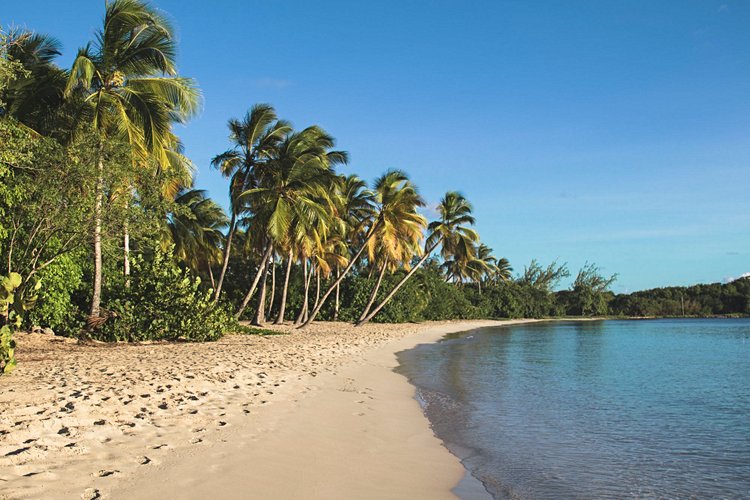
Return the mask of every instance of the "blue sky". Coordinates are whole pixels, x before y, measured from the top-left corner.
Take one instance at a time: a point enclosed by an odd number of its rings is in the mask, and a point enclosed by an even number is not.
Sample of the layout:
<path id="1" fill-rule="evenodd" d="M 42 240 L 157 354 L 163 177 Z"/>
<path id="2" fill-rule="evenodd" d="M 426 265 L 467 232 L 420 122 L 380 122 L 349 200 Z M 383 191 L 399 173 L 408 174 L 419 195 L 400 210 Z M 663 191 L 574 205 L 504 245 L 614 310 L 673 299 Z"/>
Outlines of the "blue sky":
<path id="1" fill-rule="evenodd" d="M 268 102 L 299 128 L 315 123 L 329 130 L 352 158 L 346 169 L 370 180 L 389 168 L 406 169 L 433 205 L 446 190 L 459 189 L 473 202 L 482 238 L 519 271 L 532 259 L 566 262 L 574 272 L 587 261 L 597 263 L 608 273 L 619 273 L 615 291 L 719 281 L 750 272 L 750 2 L 737 0 L 613 1 L 319 1 L 196 1 L 158 0 L 154 4 L 168 13 L 178 29 L 181 73 L 198 79 L 206 100 L 202 114 L 179 132 L 199 170 L 197 185 L 224 203 L 227 184 L 209 165 L 210 158 L 228 147 L 226 120 L 241 116 L 253 103 Z M 104 1 L 26 1 L 4 2 L 0 20 L 57 36 L 65 47 L 60 64 L 68 67 L 77 48 L 91 39 L 103 16 Z"/>

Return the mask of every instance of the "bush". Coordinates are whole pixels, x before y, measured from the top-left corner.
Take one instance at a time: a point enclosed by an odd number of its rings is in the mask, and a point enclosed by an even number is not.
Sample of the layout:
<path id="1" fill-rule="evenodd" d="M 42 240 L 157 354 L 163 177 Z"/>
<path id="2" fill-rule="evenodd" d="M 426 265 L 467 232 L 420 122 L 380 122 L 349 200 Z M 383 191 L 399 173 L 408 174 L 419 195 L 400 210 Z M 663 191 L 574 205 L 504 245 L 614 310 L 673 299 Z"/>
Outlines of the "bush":
<path id="1" fill-rule="evenodd" d="M 52 264 L 38 273 L 39 279 L 43 285 L 35 308 L 30 312 L 27 323 L 32 325 L 52 328 L 56 334 L 68 336 L 75 336 L 82 330 L 85 324 L 85 313 L 76 306 L 72 298 L 75 293 L 80 289 L 83 283 L 83 272 L 79 259 L 70 254 L 63 254 Z"/>
<path id="2" fill-rule="evenodd" d="M 106 303 L 110 318 L 94 336 L 102 340 L 117 341 L 173 340 L 205 341 L 216 340 L 237 324 L 224 306 L 213 304 L 211 290 L 200 290 L 200 278 L 193 277 L 189 271 L 179 267 L 171 252 L 157 250 L 149 260 L 134 256 L 132 260 L 132 273 L 128 287 L 121 277 L 113 288 L 114 294 Z"/>

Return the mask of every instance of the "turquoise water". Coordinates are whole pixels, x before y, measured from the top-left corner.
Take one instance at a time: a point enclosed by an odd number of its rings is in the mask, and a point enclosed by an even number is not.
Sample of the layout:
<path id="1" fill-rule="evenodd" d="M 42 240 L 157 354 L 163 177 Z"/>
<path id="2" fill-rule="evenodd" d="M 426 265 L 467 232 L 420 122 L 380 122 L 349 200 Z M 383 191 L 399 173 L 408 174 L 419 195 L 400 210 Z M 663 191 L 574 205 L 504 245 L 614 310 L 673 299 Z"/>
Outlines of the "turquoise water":
<path id="1" fill-rule="evenodd" d="M 483 329 L 450 336 L 440 342 L 399 353 L 400 369 L 416 387 L 435 431 L 495 498 L 750 498 L 750 319 L 681 320 L 552 322 Z"/>

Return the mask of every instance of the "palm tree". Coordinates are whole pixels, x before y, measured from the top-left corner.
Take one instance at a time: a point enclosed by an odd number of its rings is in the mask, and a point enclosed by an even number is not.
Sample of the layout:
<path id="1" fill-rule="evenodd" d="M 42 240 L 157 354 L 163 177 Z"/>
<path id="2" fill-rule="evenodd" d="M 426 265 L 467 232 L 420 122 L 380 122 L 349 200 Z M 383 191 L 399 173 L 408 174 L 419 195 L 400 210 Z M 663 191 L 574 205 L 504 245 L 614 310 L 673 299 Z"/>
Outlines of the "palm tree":
<path id="1" fill-rule="evenodd" d="M 63 95 L 67 78 L 66 73 L 54 64 L 54 59 L 61 54 L 60 43 L 57 39 L 46 35 L 21 31 L 13 31 L 8 35 L 6 56 L 21 65 L 23 72 L 19 72 L 9 83 L 0 96 L 0 100 L 3 104 L 2 114 L 12 116 L 25 125 L 42 134 L 49 132 L 57 112 L 63 104 Z"/>
<path id="2" fill-rule="evenodd" d="M 481 295 L 481 285 L 483 280 L 486 280 L 497 274 L 498 270 L 497 264 L 498 260 L 492 253 L 494 251 L 484 243 L 481 243 L 475 247 L 475 262 L 470 267 L 470 276 L 477 284 L 478 290 Z"/>
<path id="3" fill-rule="evenodd" d="M 219 300 L 228 266 L 232 243 L 237 227 L 237 221 L 244 208 L 239 201 L 240 195 L 248 189 L 256 186 L 255 169 L 259 162 L 266 160 L 285 135 L 291 131 L 290 123 L 278 119 L 274 108 L 267 104 L 255 104 L 241 120 L 229 119 L 230 140 L 233 144 L 232 148 L 214 157 L 211 162 L 212 166 L 219 169 L 224 176 L 230 179 L 229 189 L 231 212 L 222 265 L 214 295 L 214 304 Z"/>
<path id="4" fill-rule="evenodd" d="M 123 138 L 129 143 L 134 154 L 144 157 L 151 156 L 161 163 L 167 163 L 168 150 L 172 144 L 171 124 L 175 122 L 184 122 L 197 111 L 201 95 L 192 80 L 176 76 L 175 57 L 175 45 L 170 24 L 153 8 L 138 0 L 114 0 L 107 3 L 103 26 L 98 32 L 94 43 L 80 49 L 74 62 L 66 88 L 66 96 L 79 90 L 84 105 L 81 109 L 81 123 L 90 125 L 98 140 L 96 174 L 97 178 L 93 226 L 94 279 L 90 311 L 90 318 L 98 318 L 100 311 L 102 276 L 102 259 L 101 242 L 105 173 L 105 145 L 109 137 Z"/>
<path id="5" fill-rule="evenodd" d="M 510 264 L 509 260 L 505 258 L 501 258 L 497 260 L 496 267 L 496 271 L 494 277 L 496 281 L 501 282 L 509 282 L 512 278 L 512 273 L 513 269 Z"/>
<path id="6" fill-rule="evenodd" d="M 338 226 L 340 243 L 337 248 L 343 258 L 340 265 L 335 263 L 336 279 L 341 276 L 341 267 L 346 265 L 351 257 L 350 253 L 353 248 L 360 248 L 367 235 L 367 227 L 371 226 L 374 218 L 376 216 L 374 204 L 374 193 L 368 189 L 365 182 L 356 175 L 342 176 L 339 185 L 340 194 L 336 197 L 339 216 L 343 224 Z M 335 300 L 333 320 L 337 321 L 340 307 L 340 281 L 335 288 Z"/>
<path id="7" fill-rule="evenodd" d="M 442 244 L 441 252 L 444 258 L 455 254 L 463 249 L 473 248 L 473 244 L 479 239 L 476 232 L 467 226 L 474 224 L 474 219 L 471 214 L 472 208 L 469 202 L 458 192 L 448 192 L 441 201 L 438 207 L 440 219 L 430 223 L 428 227 L 429 235 L 425 244 L 425 250 L 422 257 L 377 306 L 364 318 L 357 322 L 357 326 L 364 324 L 373 318 L 392 298 L 397 292 L 425 261 L 438 246 Z"/>
<path id="8" fill-rule="evenodd" d="M 374 191 L 377 216 L 373 219 L 360 248 L 353 256 L 344 270 L 330 286 L 310 315 L 308 319 L 303 323 L 303 327 L 308 326 L 316 317 L 326 300 L 353 267 L 368 246 L 370 241 L 374 237 L 380 226 L 386 224 L 395 226 L 405 223 L 418 225 L 425 220 L 415 211 L 419 207 L 424 206 L 424 202 L 415 186 L 404 172 L 396 170 L 390 170 L 376 181 Z"/>
<path id="9" fill-rule="evenodd" d="M 196 271 L 206 269 L 214 287 L 212 265 L 221 262 L 220 246 L 223 239 L 222 229 L 228 224 L 228 219 L 222 208 L 215 202 L 206 196 L 204 190 L 190 190 L 179 193 L 175 201 L 175 207 L 167 222 L 167 234 L 162 242 L 174 245 L 174 253 L 177 258 Z"/>
<path id="10" fill-rule="evenodd" d="M 368 241 L 368 259 L 372 266 L 379 266 L 380 270 L 375 285 L 372 290 L 369 299 L 358 320 L 362 321 L 368 314 L 376 298 L 384 276 L 387 270 L 394 271 L 401 265 L 408 271 L 410 267 L 410 263 L 415 256 L 421 256 L 422 249 L 420 245 L 427 222 L 424 217 L 418 214 L 409 214 L 408 217 L 387 220 L 377 229 L 373 238 Z"/>
<path id="11" fill-rule="evenodd" d="M 331 197 L 331 186 L 335 178 L 334 165 L 348 162 L 348 154 L 341 151 L 330 151 L 336 141 L 318 126 L 311 126 L 297 133 L 288 134 L 274 151 L 269 159 L 256 166 L 257 186 L 246 190 L 238 198 L 240 202 L 250 207 L 265 235 L 263 254 L 255 277 L 236 314 L 237 319 L 241 316 L 264 275 L 274 244 L 282 244 L 289 240 L 293 222 L 297 223 L 297 228 L 316 228 L 315 241 L 325 239 L 327 231 L 326 224 L 333 212 Z M 256 314 L 255 324 L 264 322 L 264 302 L 261 296 L 261 303 Z"/>

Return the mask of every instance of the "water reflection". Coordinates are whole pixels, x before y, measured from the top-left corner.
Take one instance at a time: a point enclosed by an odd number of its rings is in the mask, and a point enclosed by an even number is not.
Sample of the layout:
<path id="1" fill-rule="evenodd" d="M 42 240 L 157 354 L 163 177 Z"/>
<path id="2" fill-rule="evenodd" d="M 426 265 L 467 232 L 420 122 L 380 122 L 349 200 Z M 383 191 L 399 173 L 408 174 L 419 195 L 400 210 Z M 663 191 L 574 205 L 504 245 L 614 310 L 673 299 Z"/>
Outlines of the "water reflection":
<path id="1" fill-rule="evenodd" d="M 659 497 L 740 497 L 750 491 L 750 352 L 750 320 L 667 320 L 661 321 L 554 322 L 478 330 L 399 354 L 403 371 L 422 391 L 435 430 L 460 456 L 496 497 L 542 498 Z"/>

